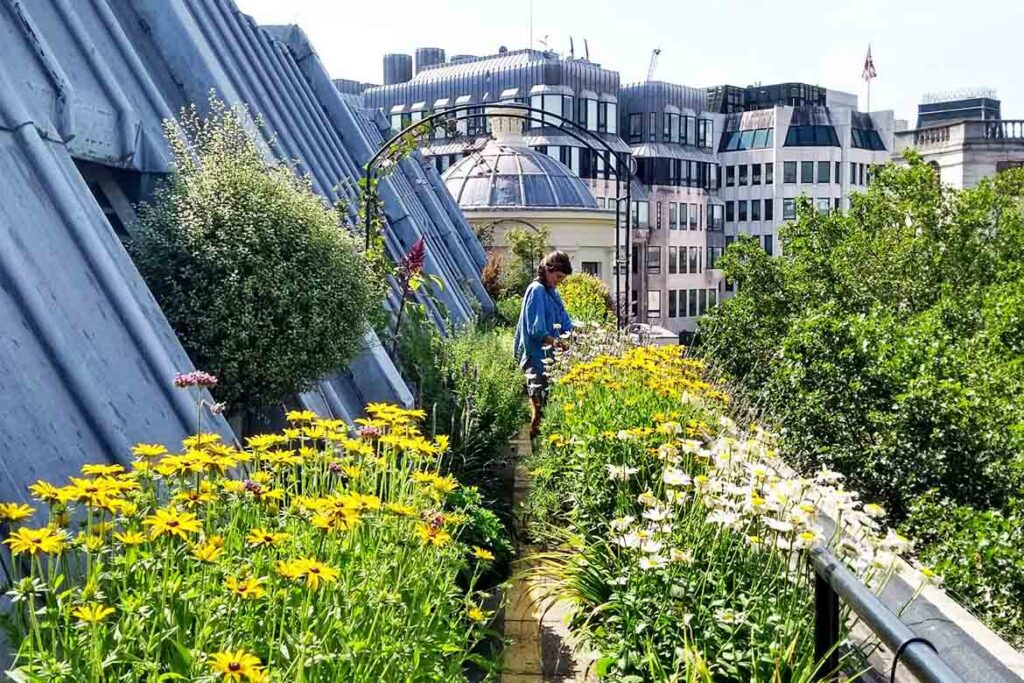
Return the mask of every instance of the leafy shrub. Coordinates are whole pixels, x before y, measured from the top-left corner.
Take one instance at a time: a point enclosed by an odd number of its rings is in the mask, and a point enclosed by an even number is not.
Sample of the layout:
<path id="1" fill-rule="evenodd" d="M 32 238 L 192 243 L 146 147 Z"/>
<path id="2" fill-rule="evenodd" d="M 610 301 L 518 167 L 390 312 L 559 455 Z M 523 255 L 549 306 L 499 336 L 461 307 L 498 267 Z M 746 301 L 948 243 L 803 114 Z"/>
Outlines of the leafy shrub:
<path id="1" fill-rule="evenodd" d="M 918 539 L 921 546 L 920 557 L 943 576 L 946 588 L 954 597 L 968 605 L 997 632 L 1018 649 L 1024 648 L 1024 604 L 1020 601 L 1024 591 L 1024 499 L 1014 499 L 1005 510 L 978 510 L 965 506 L 959 506 L 930 494 L 915 502 L 906 524 L 907 531 Z"/>
<path id="2" fill-rule="evenodd" d="M 9 594 L 18 596 L 6 617 L 17 647 L 14 668 L 18 680 L 240 680 L 269 682 L 391 680 L 397 670 L 410 680 L 464 680 L 469 662 L 495 673 L 497 663 L 471 651 L 484 635 L 477 579 L 493 558 L 488 548 L 472 548 L 459 542 L 472 507 L 471 494 L 433 467 L 444 442 L 420 437 L 416 412 L 385 405 L 370 405 L 370 422 L 356 435 L 338 420 L 320 420 L 312 412 L 292 412 L 287 433 L 252 436 L 245 451 L 220 442 L 216 433 L 189 437 L 178 455 L 157 444 L 138 444 L 130 473 L 118 465 L 86 465 L 80 477 L 61 487 L 38 481 L 32 495 L 49 506 L 52 525 L 34 529 L 12 522 Z M 81 519 L 80 529 L 63 528 L 69 518 Z M 19 520 L 33 513 L 24 505 Z"/>
<path id="3" fill-rule="evenodd" d="M 210 118 L 201 119 L 194 106 L 184 110 L 178 124 L 168 123 L 168 139 L 175 156 L 175 171 L 149 204 L 142 204 L 130 249 L 138 267 L 193 362 L 214 372 L 222 381 L 216 397 L 234 407 L 255 407 L 272 403 L 307 388 L 324 375 L 343 366 L 358 350 L 366 326 L 365 311 L 374 308 L 372 277 L 354 239 L 339 227 L 338 216 L 312 191 L 309 179 L 298 177 L 290 166 L 267 166 L 258 141 L 245 129 L 244 114 L 213 100 Z"/>
<path id="4" fill-rule="evenodd" d="M 502 290 L 505 296 L 522 296 L 526 288 L 536 275 L 537 266 L 548 250 L 549 229 L 544 226 L 538 229 L 528 228 L 515 228 L 507 231 L 504 236 L 508 246 L 501 278 Z"/>
<path id="5" fill-rule="evenodd" d="M 866 495 L 882 500 L 898 520 L 905 515 L 914 499 L 933 488 L 951 501 L 983 507 L 1002 504 L 1008 494 L 1004 473 L 1010 459 L 1021 447 L 1018 407 L 1024 395 L 1024 373 L 1018 372 L 1024 359 L 1019 340 L 1022 279 L 1018 248 L 1024 240 L 1024 218 L 1020 206 L 1024 174 L 1010 175 L 961 192 L 940 186 L 931 168 L 914 159 L 909 167 L 885 167 L 865 194 L 855 195 L 850 215 L 819 215 L 804 204 L 798 221 L 783 228 L 786 256 L 771 260 L 746 239 L 731 247 L 723 262 L 726 274 L 740 284 L 738 293 L 703 319 L 704 354 L 783 429 L 782 447 L 789 458 L 805 470 L 827 465 L 844 471 Z"/>
<path id="6" fill-rule="evenodd" d="M 605 283 L 595 276 L 584 273 L 574 273 L 564 279 L 559 287 L 559 292 L 569 315 L 573 320 L 601 323 L 607 322 L 612 311 L 610 293 Z"/>
<path id="7" fill-rule="evenodd" d="M 522 294 L 505 297 L 498 300 L 496 304 L 500 318 L 506 323 L 513 326 L 517 324 L 520 314 L 522 306 Z"/>

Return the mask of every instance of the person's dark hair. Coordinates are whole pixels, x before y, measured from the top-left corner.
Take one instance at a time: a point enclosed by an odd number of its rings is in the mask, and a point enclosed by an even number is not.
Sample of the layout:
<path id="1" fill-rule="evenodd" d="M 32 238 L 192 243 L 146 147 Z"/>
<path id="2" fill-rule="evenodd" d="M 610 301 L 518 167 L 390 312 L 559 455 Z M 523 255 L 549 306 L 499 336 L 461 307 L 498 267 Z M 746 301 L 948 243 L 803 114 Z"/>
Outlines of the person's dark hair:
<path id="1" fill-rule="evenodd" d="M 565 252 L 559 251 L 553 251 L 542 258 L 537 269 L 537 277 L 541 282 L 546 284 L 545 274 L 552 272 L 560 272 L 567 276 L 572 274 L 573 271 L 570 258 Z"/>

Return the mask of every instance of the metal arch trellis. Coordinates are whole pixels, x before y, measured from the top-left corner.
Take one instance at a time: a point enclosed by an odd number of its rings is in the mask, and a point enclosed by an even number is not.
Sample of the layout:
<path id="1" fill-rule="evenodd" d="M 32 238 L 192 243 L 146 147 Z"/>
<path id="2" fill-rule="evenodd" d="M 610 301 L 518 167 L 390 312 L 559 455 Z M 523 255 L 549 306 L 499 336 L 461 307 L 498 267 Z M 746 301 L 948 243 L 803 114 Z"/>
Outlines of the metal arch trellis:
<path id="1" fill-rule="evenodd" d="M 636 163 L 631 154 L 618 152 L 601 136 L 570 119 L 520 103 L 496 103 L 485 106 L 483 112 L 475 111 L 472 116 L 487 118 L 507 116 L 551 127 L 553 121 L 558 123 L 553 127 L 576 140 L 591 151 L 606 156 L 605 169 L 612 172 L 616 178 L 615 217 L 615 285 L 616 321 L 619 328 L 624 327 L 623 310 L 625 306 L 625 323 L 629 320 L 631 308 L 629 253 L 631 242 L 632 216 L 632 182 L 635 177 Z M 460 112 L 481 109 L 481 103 L 452 106 L 431 114 L 407 126 L 387 140 L 366 163 L 363 190 L 364 226 L 366 249 L 370 246 L 373 212 L 378 202 L 375 174 L 381 161 L 401 142 L 418 131 L 427 129 L 438 119 L 452 120 Z M 622 244 L 622 218 L 625 214 L 625 245 Z M 616 160 L 615 164 L 609 163 L 611 158 Z M 596 146 L 591 140 L 596 141 L 601 147 Z"/>

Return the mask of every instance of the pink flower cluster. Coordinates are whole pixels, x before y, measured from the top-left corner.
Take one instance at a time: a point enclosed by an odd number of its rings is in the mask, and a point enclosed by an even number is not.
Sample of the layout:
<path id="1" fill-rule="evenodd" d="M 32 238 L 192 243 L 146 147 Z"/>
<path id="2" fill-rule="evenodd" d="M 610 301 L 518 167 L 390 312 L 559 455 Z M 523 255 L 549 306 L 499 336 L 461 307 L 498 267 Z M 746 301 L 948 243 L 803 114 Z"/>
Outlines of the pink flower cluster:
<path id="1" fill-rule="evenodd" d="M 179 388 L 199 387 L 212 388 L 216 386 L 218 382 L 217 378 L 212 374 L 202 371 L 198 370 L 186 373 L 178 373 L 173 380 L 174 385 Z"/>
<path id="2" fill-rule="evenodd" d="M 426 248 L 424 239 L 421 237 L 413 245 L 400 264 L 404 275 L 407 279 L 419 274 L 423 270 L 425 263 Z"/>

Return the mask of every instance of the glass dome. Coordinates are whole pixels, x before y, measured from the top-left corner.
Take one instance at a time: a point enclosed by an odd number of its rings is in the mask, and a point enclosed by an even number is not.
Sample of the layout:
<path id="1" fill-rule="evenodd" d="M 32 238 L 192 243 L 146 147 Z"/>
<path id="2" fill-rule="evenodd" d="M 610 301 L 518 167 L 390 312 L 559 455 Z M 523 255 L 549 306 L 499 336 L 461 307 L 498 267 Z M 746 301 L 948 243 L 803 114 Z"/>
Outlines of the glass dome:
<path id="1" fill-rule="evenodd" d="M 503 144 L 492 140 L 481 150 L 468 156 L 449 167 L 442 176 L 447 188 L 461 207 L 468 209 L 496 208 L 501 209 L 519 208 L 532 209 L 597 209 L 597 203 L 587 186 L 566 166 L 545 154 L 523 146 Z"/>

